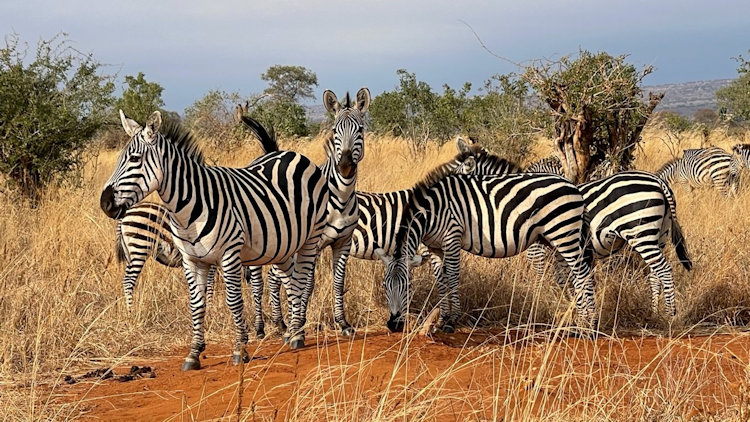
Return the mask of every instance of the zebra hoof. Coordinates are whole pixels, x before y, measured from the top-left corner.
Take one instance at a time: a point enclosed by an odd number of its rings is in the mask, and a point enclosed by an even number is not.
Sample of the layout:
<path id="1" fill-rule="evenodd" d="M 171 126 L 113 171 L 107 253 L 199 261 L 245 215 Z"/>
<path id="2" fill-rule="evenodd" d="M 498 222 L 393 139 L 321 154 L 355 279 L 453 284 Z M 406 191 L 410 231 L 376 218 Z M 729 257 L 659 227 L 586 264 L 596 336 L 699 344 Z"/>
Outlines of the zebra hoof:
<path id="1" fill-rule="evenodd" d="M 201 367 L 200 362 L 197 358 L 187 357 L 184 362 L 181 369 L 182 371 L 186 371 L 199 370 Z"/>
<path id="2" fill-rule="evenodd" d="M 346 337 L 350 337 L 354 336 L 355 332 L 355 330 L 353 327 L 349 326 L 348 327 L 342 328 L 342 335 Z"/>
<path id="3" fill-rule="evenodd" d="M 295 350 L 303 348 L 305 345 L 304 339 L 297 339 L 293 340 L 289 343 L 292 350 Z"/>
<path id="4" fill-rule="evenodd" d="M 233 352 L 232 361 L 233 365 L 238 365 L 243 362 L 247 364 L 250 360 L 249 356 L 246 351 L 244 349 L 240 351 L 235 351 Z"/>
<path id="5" fill-rule="evenodd" d="M 288 344 L 291 337 L 289 333 L 287 332 L 285 332 L 282 336 L 283 344 Z"/>
<path id="6" fill-rule="evenodd" d="M 260 340 L 264 339 L 266 335 L 265 331 L 261 330 L 260 331 L 256 331 L 256 337 L 259 341 Z"/>
<path id="7" fill-rule="evenodd" d="M 445 324 L 442 328 L 443 333 L 450 334 L 454 333 L 455 332 L 455 328 L 451 325 Z"/>

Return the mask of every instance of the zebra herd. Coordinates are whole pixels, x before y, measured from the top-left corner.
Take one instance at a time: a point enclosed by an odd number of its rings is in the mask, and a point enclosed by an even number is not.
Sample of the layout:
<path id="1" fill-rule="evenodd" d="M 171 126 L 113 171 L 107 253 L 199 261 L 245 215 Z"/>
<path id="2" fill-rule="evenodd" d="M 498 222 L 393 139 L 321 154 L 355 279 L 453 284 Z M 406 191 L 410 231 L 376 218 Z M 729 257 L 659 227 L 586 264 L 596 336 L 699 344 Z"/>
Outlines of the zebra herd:
<path id="1" fill-rule="evenodd" d="M 131 308 L 133 288 L 148 256 L 167 266 L 183 266 L 188 284 L 193 330 L 191 348 L 182 370 L 200 369 L 200 354 L 205 348 L 203 325 L 207 301 L 213 295 L 215 270 L 221 269 L 226 285 L 226 301 L 235 322 L 234 364 L 249 360 L 245 347 L 248 340 L 241 287 L 242 273 L 251 285 L 255 306 L 255 329 L 258 339 L 266 336 L 261 306 L 264 286 L 260 266 L 273 265 L 268 274 L 273 321 L 293 350 L 304 346 L 307 305 L 314 289 L 315 264 L 321 249 L 331 246 L 335 297 L 334 316 L 345 337 L 355 333 L 344 312 L 344 283 L 348 258 L 381 259 L 387 264 L 383 285 L 390 315 L 386 325 L 393 331 L 402 331 L 411 296 L 411 268 L 429 259 L 440 292 L 441 330 L 452 333 L 461 315 L 458 294 L 460 251 L 493 258 L 513 256 L 524 252 L 540 272 L 549 248 L 555 258 L 557 280 L 561 287 L 571 286 L 579 327 L 596 328 L 593 270 L 594 258 L 610 255 L 627 244 L 641 255 L 650 269 L 649 280 L 654 311 L 663 290 L 667 314 L 675 315 L 674 286 L 671 267 L 662 251 L 670 234 L 680 262 L 689 270 L 692 265 L 676 214 L 676 204 L 669 183 L 684 181 L 694 186 L 710 183 L 726 194 L 735 189 L 739 169 L 750 161 L 750 145 L 737 145 L 732 156 L 720 149 L 686 150 L 682 158 L 668 163 L 656 174 L 631 170 L 577 186 L 565 179 L 559 161 L 547 158 L 525 169 L 493 154 L 478 145 L 458 140 L 459 153 L 410 189 L 385 193 L 368 193 L 355 190 L 359 163 L 365 157 L 364 118 L 370 103 L 370 91 L 363 87 L 352 102 L 348 92 L 341 103 L 331 91 L 324 92 L 324 105 L 334 116 L 332 135 L 325 144 L 327 160 L 320 168 L 298 152 L 280 151 L 275 139 L 257 122 L 243 115 L 242 121 L 262 143 L 264 154 L 242 169 L 206 165 L 196 139 L 180 125 L 162 122 L 160 112 L 154 112 L 143 127 L 120 112 L 122 125 L 130 138 L 101 194 L 101 209 L 117 222 L 116 241 L 117 257 L 127 263 L 123 284 L 127 305 Z M 288 302 L 289 326 L 283 319 L 280 302 L 282 285 Z M 157 192 L 164 205 L 141 201 L 152 192 Z"/>

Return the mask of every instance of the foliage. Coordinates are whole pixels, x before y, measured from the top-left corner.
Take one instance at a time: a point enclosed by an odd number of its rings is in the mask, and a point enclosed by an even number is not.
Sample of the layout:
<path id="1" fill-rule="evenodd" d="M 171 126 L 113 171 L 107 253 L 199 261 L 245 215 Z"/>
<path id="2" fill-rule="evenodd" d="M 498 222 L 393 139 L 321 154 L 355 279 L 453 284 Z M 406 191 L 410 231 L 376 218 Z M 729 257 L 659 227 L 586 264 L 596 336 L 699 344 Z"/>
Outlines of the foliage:
<path id="1" fill-rule="evenodd" d="M 70 47 L 67 37 L 63 34 L 39 42 L 33 60 L 27 60 L 28 45 L 19 43 L 18 34 L 6 36 L 6 47 L 0 50 L 0 171 L 8 176 L 8 182 L 18 187 L 22 194 L 34 201 L 38 200 L 41 190 L 56 178 L 70 174 L 80 163 L 83 149 L 102 126 L 111 108 L 114 86 L 110 77 L 99 74 L 100 64 L 90 55 L 84 55 Z"/>
<path id="2" fill-rule="evenodd" d="M 738 78 L 733 81 L 727 86 L 716 91 L 717 104 L 721 114 L 726 116 L 735 121 L 750 121 L 750 60 L 746 60 L 741 55 L 735 59 L 739 62 L 738 73 Z"/>
<path id="3" fill-rule="evenodd" d="M 236 105 L 243 100 L 238 92 L 228 92 L 217 90 L 212 90 L 184 110 L 184 123 L 200 137 L 212 140 L 218 144 L 229 146 L 239 139 L 237 122 L 234 111 Z"/>
<path id="4" fill-rule="evenodd" d="M 295 103 L 305 99 L 314 99 L 313 88 L 318 86 L 317 74 L 302 66 L 275 65 L 270 67 L 261 75 L 261 79 L 268 82 L 269 86 L 263 91 L 274 99 L 289 103 Z"/>
<path id="5" fill-rule="evenodd" d="M 652 120 L 661 128 L 670 132 L 681 133 L 689 131 L 695 128 L 694 122 L 673 111 L 661 111 L 653 114 Z"/>
<path id="6" fill-rule="evenodd" d="M 540 117 L 534 108 L 524 104 L 529 92 L 528 84 L 512 75 L 496 75 L 484 83 L 478 95 L 471 95 L 471 83 L 466 83 L 458 90 L 444 84 L 442 94 L 434 92 L 429 84 L 416 78 L 415 74 L 400 68 L 397 72 L 400 85 L 393 91 L 385 92 L 374 98 L 370 108 L 370 127 L 375 132 L 408 138 L 420 149 L 431 139 L 446 141 L 462 132 L 479 139 L 510 158 L 521 159 L 526 152 L 535 131 L 532 122 Z"/>
<path id="7" fill-rule="evenodd" d="M 283 136 L 295 137 L 296 136 L 307 136 L 309 133 L 307 122 L 305 109 L 299 104 L 286 100 L 270 99 L 260 103 L 249 112 L 250 116 L 262 123 L 267 127 L 272 127 L 275 132 Z"/>
<path id="8" fill-rule="evenodd" d="M 123 91 L 121 98 L 117 99 L 115 106 L 118 109 L 122 110 L 132 119 L 138 122 L 139 124 L 144 125 L 149 115 L 153 112 L 157 110 L 163 111 L 164 102 L 161 97 L 164 89 L 161 85 L 155 82 L 148 82 L 145 78 L 144 73 L 140 72 L 135 76 L 125 76 L 125 83 L 126 87 Z"/>
<path id="9" fill-rule="evenodd" d="M 632 167 L 635 147 L 640 141 L 643 127 L 656 106 L 663 96 L 650 94 L 647 103 L 642 100 L 641 85 L 643 78 L 654 70 L 650 65 L 640 70 L 625 61 L 626 56 L 612 56 L 604 52 L 594 53 L 583 50 L 575 58 L 567 56 L 557 61 L 538 61 L 527 67 L 523 76 L 547 105 L 554 120 L 555 133 L 553 142 L 569 178 L 578 183 L 585 181 L 597 166 L 603 165 L 615 171 Z"/>

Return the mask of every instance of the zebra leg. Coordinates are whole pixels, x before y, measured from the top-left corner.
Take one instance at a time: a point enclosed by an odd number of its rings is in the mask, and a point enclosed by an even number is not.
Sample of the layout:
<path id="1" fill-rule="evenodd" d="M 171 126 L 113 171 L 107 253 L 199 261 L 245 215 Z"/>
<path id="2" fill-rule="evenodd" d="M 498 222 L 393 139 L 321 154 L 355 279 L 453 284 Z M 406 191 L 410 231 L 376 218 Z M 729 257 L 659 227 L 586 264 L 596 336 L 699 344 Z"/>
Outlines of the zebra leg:
<path id="1" fill-rule="evenodd" d="M 183 364 L 182 369 L 184 371 L 200 369 L 200 353 L 205 349 L 204 332 L 203 326 L 205 315 L 205 300 L 206 282 L 210 266 L 199 262 L 194 262 L 183 259 L 183 265 L 189 290 L 191 316 L 193 328 L 192 335 L 191 349 Z"/>
<path id="2" fill-rule="evenodd" d="M 663 252 L 658 243 L 658 239 L 654 239 L 652 242 L 642 243 L 632 246 L 639 253 L 650 268 L 649 280 L 651 288 L 652 298 L 652 308 L 655 313 L 658 313 L 658 305 L 659 295 L 662 289 L 664 290 L 665 304 L 665 309 L 668 315 L 672 317 L 676 315 L 676 309 L 674 297 L 674 286 L 671 266 L 664 256 Z"/>
<path id="3" fill-rule="evenodd" d="M 304 347 L 305 336 L 304 327 L 306 320 L 307 300 L 309 300 L 311 293 L 314 287 L 314 278 L 310 276 L 314 273 L 315 265 L 319 251 L 318 245 L 320 238 L 320 234 L 309 238 L 298 251 L 296 255 L 291 277 L 286 287 L 287 295 L 291 317 L 290 320 L 290 332 L 291 336 L 289 341 L 291 349 L 298 349 Z"/>
<path id="4" fill-rule="evenodd" d="M 354 336 L 355 330 L 346 319 L 344 307 L 344 299 L 346 272 L 346 268 L 351 246 L 351 237 L 342 242 L 336 243 L 332 246 L 332 259 L 334 278 L 334 295 L 335 299 L 334 314 L 335 321 L 340 327 L 344 336 Z"/>
<path id="5" fill-rule="evenodd" d="M 233 364 L 237 365 L 244 361 L 245 363 L 249 362 L 249 357 L 245 348 L 248 341 L 248 331 L 243 311 L 244 305 L 242 293 L 242 263 L 240 258 L 239 249 L 225 252 L 221 263 L 226 289 L 226 303 L 232 314 L 236 330 L 236 334 L 233 355 Z"/>
<path id="6" fill-rule="evenodd" d="M 207 303 L 211 302 L 214 295 L 214 286 L 216 271 L 216 266 L 211 266 L 211 267 L 208 273 L 206 287 L 206 301 Z"/>
<path id="7" fill-rule="evenodd" d="M 127 264 L 122 282 L 127 308 L 129 312 L 132 312 L 133 296 L 133 292 L 139 276 L 145 264 L 145 257 L 138 256 L 131 259 L 131 261 Z"/>
<path id="8" fill-rule="evenodd" d="M 450 292 L 447 283 L 444 282 L 443 269 L 443 262 L 444 255 L 442 250 L 435 250 L 430 252 L 428 256 L 438 290 L 439 299 L 440 315 L 439 319 L 432 331 L 436 332 L 440 329 L 445 329 L 446 323 L 451 313 L 451 309 Z"/>
<path id="9" fill-rule="evenodd" d="M 252 286 L 251 287 L 254 302 L 255 312 L 255 317 L 254 326 L 257 338 L 262 339 L 265 337 L 264 322 L 262 310 L 262 301 L 264 288 L 262 274 L 262 267 L 258 266 L 249 266 L 245 268 L 245 281 Z"/>
<path id="10" fill-rule="evenodd" d="M 286 335 L 288 329 L 282 314 L 280 295 L 281 288 L 283 283 L 282 279 L 288 277 L 287 273 L 289 272 L 294 261 L 290 260 L 285 266 L 283 271 L 278 265 L 273 265 L 268 274 L 268 280 L 270 300 L 272 311 L 272 321 L 276 326 L 278 330 L 282 335 Z M 288 338 L 284 338 L 286 343 Z"/>
<path id="11" fill-rule="evenodd" d="M 445 289 L 449 292 L 449 296 L 441 299 L 449 303 L 449 312 L 447 317 L 444 321 L 442 328 L 444 333 L 454 333 L 456 325 L 460 316 L 460 301 L 458 288 L 460 277 L 460 269 L 461 233 L 457 231 L 453 231 L 448 233 L 443 242 L 443 254 L 442 276 L 440 282 L 445 285 Z"/>
<path id="12" fill-rule="evenodd" d="M 584 260 L 584 255 L 582 249 L 577 247 L 575 251 L 558 252 L 567 264 L 574 276 L 573 289 L 574 295 L 573 295 L 578 313 L 577 317 L 578 321 L 577 324 L 584 327 L 595 328 L 597 324 L 592 269 L 590 265 Z"/>
<path id="13" fill-rule="evenodd" d="M 527 250 L 526 257 L 527 255 L 527 260 L 531 265 L 536 274 L 538 279 L 541 279 L 544 275 L 545 272 L 546 250 L 544 245 L 538 242 L 531 245 Z"/>

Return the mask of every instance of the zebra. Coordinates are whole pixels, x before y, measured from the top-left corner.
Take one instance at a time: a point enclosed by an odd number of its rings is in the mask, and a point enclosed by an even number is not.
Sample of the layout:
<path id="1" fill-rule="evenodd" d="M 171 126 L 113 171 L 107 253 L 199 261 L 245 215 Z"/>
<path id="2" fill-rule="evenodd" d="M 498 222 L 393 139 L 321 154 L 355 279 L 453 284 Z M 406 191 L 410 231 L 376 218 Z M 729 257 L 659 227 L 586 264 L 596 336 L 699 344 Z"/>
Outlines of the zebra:
<path id="1" fill-rule="evenodd" d="M 386 264 L 384 285 L 390 316 L 386 326 L 392 331 L 403 331 L 403 317 L 407 313 L 411 292 L 411 267 L 421 264 L 422 256 L 415 254 L 419 244 L 423 243 L 432 250 L 441 251 L 443 263 L 438 284 L 442 298 L 440 305 L 444 332 L 453 332 L 460 306 L 458 299 L 459 256 L 462 249 L 479 256 L 498 258 L 519 254 L 536 241 L 542 240 L 552 245 L 569 266 L 575 276 L 574 286 L 579 325 L 596 327 L 595 300 L 593 294 L 592 264 L 593 256 L 586 244 L 588 236 L 588 225 L 584 218 L 583 196 L 572 183 L 559 176 L 550 174 L 454 175 L 439 168 L 417 184 L 399 222 L 394 255 L 389 255 L 383 248 L 374 251 Z"/>
<path id="2" fill-rule="evenodd" d="M 363 87 L 357 93 L 354 103 L 347 91 L 343 105 L 339 102 L 335 94 L 329 90 L 324 91 L 323 98 L 326 110 L 334 114 L 333 131 L 325 145 L 327 159 L 321 169 L 327 181 L 330 194 L 327 210 L 326 224 L 323 232 L 320 249 L 330 246 L 332 250 L 335 304 L 334 309 L 334 319 L 340 327 L 344 336 L 353 336 L 354 329 L 345 317 L 343 298 L 347 262 L 354 232 L 359 216 L 359 209 L 356 195 L 357 165 L 365 156 L 364 139 L 364 116 L 369 107 L 371 98 L 369 88 Z M 279 292 L 280 284 L 276 271 L 269 273 L 269 286 L 273 321 L 283 333 L 286 329 L 286 325 L 282 317 Z M 256 333 L 260 339 L 265 335 L 263 318 L 258 305 L 263 291 L 263 281 L 258 270 L 251 279 L 254 292 L 261 292 L 256 297 Z M 314 274 L 311 273 L 306 294 L 306 301 L 311 296 L 314 283 Z"/>
<path id="3" fill-rule="evenodd" d="M 162 120 L 158 111 L 151 114 L 143 128 L 120 111 L 121 124 L 131 139 L 119 155 L 116 167 L 104 187 L 99 204 L 107 216 L 117 219 L 152 192 L 156 191 L 170 213 L 169 220 L 175 244 L 182 254 L 189 292 L 193 328 L 191 349 L 182 367 L 183 371 L 200 369 L 200 354 L 205 348 L 203 323 L 205 314 L 205 288 L 210 267 L 214 264 L 222 269 L 226 286 L 226 302 L 232 313 L 236 329 L 233 358 L 235 364 L 250 360 L 244 347 L 248 340 L 240 282 L 242 265 L 277 264 L 283 274 L 291 315 L 291 348 L 304 347 L 304 331 L 301 323 L 305 320 L 303 298 L 309 273 L 313 270 L 325 219 L 325 205 L 328 200 L 327 184 L 320 169 L 302 154 L 286 151 L 269 153 L 260 157 L 244 168 L 228 168 L 205 165 L 202 154 L 194 137 L 176 124 L 166 125 L 164 132 L 160 132 Z M 263 145 L 275 143 L 258 123 L 259 137 Z"/>
<path id="4" fill-rule="evenodd" d="M 739 170 L 737 160 L 722 149 L 717 147 L 708 147 L 710 148 L 684 150 L 682 158 L 673 159 L 664 164 L 655 174 L 671 186 L 675 182 L 687 184 L 691 189 L 702 186 L 712 186 L 719 190 L 724 196 L 728 196 L 732 192 L 736 192 L 737 186 L 736 181 Z"/>
<path id="5" fill-rule="evenodd" d="M 666 313 L 673 317 L 676 313 L 673 277 L 671 267 L 663 253 L 666 237 L 670 232 L 672 242 L 681 263 L 689 272 L 693 268 L 683 233 L 676 214 L 676 201 L 672 191 L 662 179 L 650 173 L 639 171 L 626 171 L 578 186 L 584 198 L 586 211 L 590 221 L 590 229 L 596 258 L 607 257 L 622 249 L 626 243 L 642 257 L 651 270 L 648 277 L 652 295 L 652 312 L 657 313 L 660 291 L 664 292 Z M 527 256 L 537 274 L 543 274 L 546 251 L 542 244 L 534 244 L 527 252 Z M 556 157 L 541 160 L 529 166 L 526 171 L 538 171 L 542 166 L 547 172 L 563 175 L 563 169 Z M 558 270 L 557 280 L 564 288 L 565 278 Z"/>
<path id="6" fill-rule="evenodd" d="M 736 156 L 737 164 L 742 167 L 750 168 L 750 144 L 735 144 L 732 150 L 734 155 Z"/>

